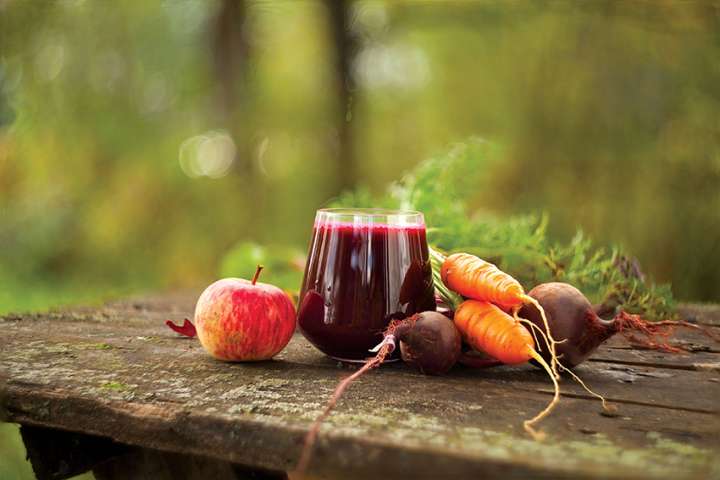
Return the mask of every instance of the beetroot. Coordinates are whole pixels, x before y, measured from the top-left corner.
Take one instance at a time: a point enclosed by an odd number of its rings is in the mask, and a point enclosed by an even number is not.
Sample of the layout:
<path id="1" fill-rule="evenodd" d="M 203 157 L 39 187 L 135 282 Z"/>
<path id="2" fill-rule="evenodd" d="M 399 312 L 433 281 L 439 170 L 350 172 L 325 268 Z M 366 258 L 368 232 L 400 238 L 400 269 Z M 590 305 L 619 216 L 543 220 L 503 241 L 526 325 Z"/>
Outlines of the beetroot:
<path id="1" fill-rule="evenodd" d="M 595 351 L 598 346 L 618 331 L 618 322 L 612 320 L 606 321 L 596 315 L 591 304 L 583 294 L 576 288 L 566 283 L 552 282 L 539 285 L 531 290 L 528 295 L 536 299 L 545 310 L 550 330 L 554 338 L 562 343 L 556 344 L 556 353 L 562 360 L 563 365 L 571 368 L 581 363 Z M 529 320 L 540 328 L 545 329 L 539 311 L 533 304 L 527 304 L 519 311 L 519 316 Z M 546 345 L 542 342 L 535 348 L 547 361 L 551 359 Z"/>
<path id="2" fill-rule="evenodd" d="M 560 343 L 556 343 L 556 352 L 563 366 L 570 368 L 578 365 L 588 358 L 601 344 L 617 333 L 621 333 L 632 343 L 643 347 L 671 352 L 680 352 L 681 348 L 669 344 L 667 340 L 673 332 L 675 327 L 684 327 L 699 330 L 712 338 L 716 338 L 712 333 L 697 325 L 682 321 L 672 321 L 650 322 L 643 320 L 638 316 L 621 311 L 613 319 L 607 320 L 600 318 L 588 300 L 577 288 L 565 283 L 553 282 L 538 285 L 527 294 L 536 299 L 545 311 L 552 336 Z M 527 304 L 519 311 L 519 316 L 529 320 L 540 328 L 545 329 L 539 311 L 533 304 Z M 546 345 L 540 340 L 540 345 L 536 345 L 536 349 L 547 361 L 551 359 Z"/>
<path id="3" fill-rule="evenodd" d="M 461 337 L 453 322 L 441 313 L 429 311 L 418 314 L 402 322 L 395 330 L 395 336 L 399 339 L 402 358 L 405 362 L 416 367 L 422 373 L 432 375 L 438 375 L 446 373 L 457 361 L 461 352 Z"/>

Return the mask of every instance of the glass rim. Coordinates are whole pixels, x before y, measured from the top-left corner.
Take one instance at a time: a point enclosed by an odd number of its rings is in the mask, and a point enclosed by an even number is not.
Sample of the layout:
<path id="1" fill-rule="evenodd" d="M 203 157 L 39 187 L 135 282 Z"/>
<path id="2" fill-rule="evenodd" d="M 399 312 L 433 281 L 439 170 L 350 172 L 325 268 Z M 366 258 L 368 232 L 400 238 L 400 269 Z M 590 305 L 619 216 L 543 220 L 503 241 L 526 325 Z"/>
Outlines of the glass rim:
<path id="1" fill-rule="evenodd" d="M 376 208 L 361 208 L 333 207 L 331 208 L 322 208 L 317 210 L 316 213 L 339 215 L 351 215 L 356 216 L 379 217 L 398 216 L 402 217 L 409 216 L 423 216 L 422 212 L 411 210 L 396 209 Z"/>
<path id="2" fill-rule="evenodd" d="M 385 224 L 389 226 L 406 227 L 425 227 L 424 215 L 418 211 L 410 210 L 375 208 L 322 208 L 317 210 L 315 220 L 316 224 L 323 224 L 327 223 L 336 224 L 346 224 L 355 226 Z"/>

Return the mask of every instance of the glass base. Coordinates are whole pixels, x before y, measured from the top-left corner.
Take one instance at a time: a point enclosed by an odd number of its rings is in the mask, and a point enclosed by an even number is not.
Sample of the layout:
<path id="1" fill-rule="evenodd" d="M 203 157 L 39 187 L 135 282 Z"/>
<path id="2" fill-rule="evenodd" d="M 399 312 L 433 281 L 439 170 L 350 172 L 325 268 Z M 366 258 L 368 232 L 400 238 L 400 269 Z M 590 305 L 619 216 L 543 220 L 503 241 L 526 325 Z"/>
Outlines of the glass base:
<path id="1" fill-rule="evenodd" d="M 366 363 L 367 359 L 348 359 L 337 357 L 331 355 L 327 355 L 333 359 L 345 363 L 358 364 L 362 364 Z M 383 363 L 391 363 L 399 361 L 401 359 L 396 357 L 385 359 Z M 371 356 L 367 358 L 372 358 Z"/>

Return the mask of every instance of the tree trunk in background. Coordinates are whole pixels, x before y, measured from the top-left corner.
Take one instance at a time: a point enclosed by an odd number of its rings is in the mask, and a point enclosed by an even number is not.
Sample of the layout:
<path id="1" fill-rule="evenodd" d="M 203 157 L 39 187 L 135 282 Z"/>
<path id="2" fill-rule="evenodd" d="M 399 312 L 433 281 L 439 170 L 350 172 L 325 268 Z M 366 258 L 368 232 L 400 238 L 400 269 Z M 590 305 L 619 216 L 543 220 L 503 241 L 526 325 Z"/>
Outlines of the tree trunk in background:
<path id="1" fill-rule="evenodd" d="M 244 28 L 247 12 L 247 3 L 242 0 L 222 0 L 211 28 L 212 54 L 215 74 L 218 82 L 216 97 L 221 120 L 236 141 L 238 152 L 238 166 L 243 173 L 252 175 L 255 171 L 250 142 L 251 136 L 247 129 L 248 123 L 244 121 L 251 113 L 248 88 L 247 69 L 250 47 Z M 352 63 L 358 48 L 357 39 L 350 30 L 352 0 L 325 0 L 328 16 L 331 49 L 334 53 L 332 61 L 335 74 L 335 92 L 338 107 L 335 124 L 339 145 L 337 153 L 338 191 L 354 187 L 358 176 L 358 167 L 355 156 L 351 122 L 355 88 L 352 72 Z"/>
<path id="2" fill-rule="evenodd" d="M 325 0 L 330 25 L 331 43 L 335 50 L 334 65 L 336 81 L 336 92 L 338 108 L 336 124 L 339 143 L 337 162 L 338 168 L 338 183 L 341 191 L 355 186 L 358 174 L 358 167 L 355 155 L 351 121 L 355 90 L 355 85 L 352 73 L 352 65 L 354 57 L 358 50 L 358 43 L 356 38 L 350 30 L 352 0 Z"/>
<path id="3" fill-rule="evenodd" d="M 253 176 L 255 170 L 250 142 L 249 122 L 243 121 L 251 115 L 248 89 L 247 66 L 250 53 L 250 47 L 244 27 L 247 16 L 247 3 L 243 0 L 222 0 L 211 28 L 211 46 L 214 71 L 217 79 L 217 88 L 216 99 L 220 120 L 235 141 L 237 149 L 235 168 L 248 176 Z"/>

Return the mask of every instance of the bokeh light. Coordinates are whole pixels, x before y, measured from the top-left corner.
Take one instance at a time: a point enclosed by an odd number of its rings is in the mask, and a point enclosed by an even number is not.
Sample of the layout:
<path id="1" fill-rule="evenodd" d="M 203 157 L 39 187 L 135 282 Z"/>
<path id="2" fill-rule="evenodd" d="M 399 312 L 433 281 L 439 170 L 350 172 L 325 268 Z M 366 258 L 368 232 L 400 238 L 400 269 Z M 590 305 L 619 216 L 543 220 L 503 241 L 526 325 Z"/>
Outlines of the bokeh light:
<path id="1" fill-rule="evenodd" d="M 212 131 L 200 135 L 194 136 L 184 141 L 180 146 L 179 163 L 183 172 L 190 178 L 206 177 L 217 179 L 227 175 L 235 159 L 237 151 L 234 141 L 225 131 Z"/>

